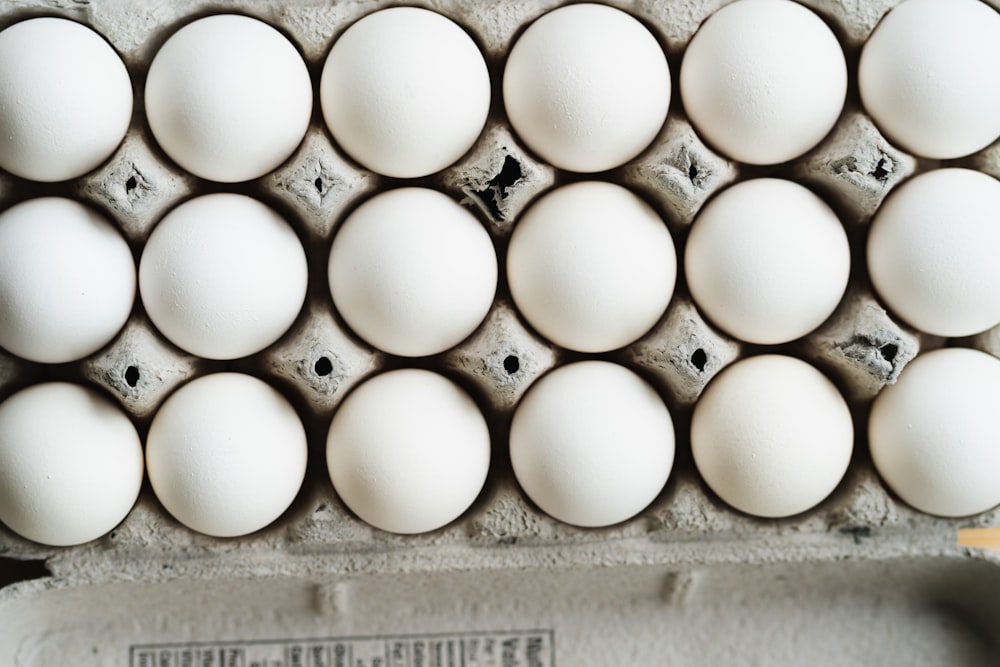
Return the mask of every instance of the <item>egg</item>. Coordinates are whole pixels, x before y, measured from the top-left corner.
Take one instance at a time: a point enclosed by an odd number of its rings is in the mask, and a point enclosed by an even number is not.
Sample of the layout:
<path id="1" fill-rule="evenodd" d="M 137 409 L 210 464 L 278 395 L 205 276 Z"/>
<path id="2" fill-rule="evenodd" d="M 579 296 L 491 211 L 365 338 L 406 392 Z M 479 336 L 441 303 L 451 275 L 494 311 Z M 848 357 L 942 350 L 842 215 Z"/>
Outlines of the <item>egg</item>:
<path id="1" fill-rule="evenodd" d="M 816 506 L 834 490 L 844 476 L 852 455 L 854 432 L 851 414 L 839 391 L 820 371 L 803 361 L 782 355 L 762 355 L 744 359 L 727 367 L 712 380 L 695 405 L 691 425 L 691 445 L 697 470 L 707 485 L 725 502 L 740 511 L 760 517 L 775 518 L 799 514 Z"/>
<path id="2" fill-rule="evenodd" d="M 312 115 L 312 84 L 305 63 L 294 45 L 283 34 L 261 21 L 242 15 L 224 14 L 197 19 L 171 35 L 155 55 L 149 67 L 145 87 L 146 117 L 155 139 L 164 152 L 182 168 L 201 178 L 226 183 L 246 181 L 265 175 L 286 161 L 302 141 Z"/>
<path id="3" fill-rule="evenodd" d="M 846 98 L 847 70 L 844 55 L 833 31 L 813 12 L 792 0 L 743 0 L 721 7 L 702 24 L 686 48 L 680 71 L 680 89 L 685 112 L 699 134 L 723 154 L 741 162 L 759 165 L 776 164 L 796 158 L 813 148 L 830 132 L 838 118 Z"/>
<path id="4" fill-rule="evenodd" d="M 45 197 L 22 202 L 0 213 L 0 346 L 22 358 L 41 363 L 62 363 L 78 360 L 95 352 L 110 342 L 122 328 L 132 311 L 136 288 L 136 269 L 130 248 L 116 228 L 98 212 L 72 200 L 55 197 Z"/>
<path id="5" fill-rule="evenodd" d="M 550 191 L 528 209 L 516 223 L 507 252 L 507 279 L 516 308 L 538 332 L 557 345 L 580 352 L 603 352 L 622 347 L 641 337 L 661 318 L 672 296 L 676 278 L 676 253 L 671 235 L 657 212 L 641 198 L 619 185 L 585 180 Z"/>
<path id="6" fill-rule="evenodd" d="M 671 414 L 655 390 L 641 378 L 623 366 L 603 361 L 583 361 L 556 368 L 532 385 L 515 410 L 510 427 L 509 450 L 515 476 L 521 488 L 542 511 L 566 523 L 584 527 L 601 527 L 625 521 L 645 509 L 661 492 L 673 467 L 675 436 Z"/>
<path id="7" fill-rule="evenodd" d="M 433 355 L 457 345 L 475 330 L 491 308 L 497 285 L 498 269 L 495 250 L 488 232 L 469 211 L 443 193 L 424 188 L 402 188 L 384 192 L 363 203 L 345 220 L 335 235 L 328 261 L 328 282 L 334 305 L 352 330 L 375 347 L 393 354 L 410 357 Z"/>
<path id="8" fill-rule="evenodd" d="M 183 203 L 168 213 L 152 231 L 143 250 L 139 266 L 139 290 L 147 315 L 159 331 L 177 346 L 190 353 L 210 359 L 233 359 L 257 353 L 276 341 L 294 322 L 305 300 L 308 278 L 305 252 L 293 229 L 278 213 L 254 199 L 241 194 L 219 193 L 201 196 Z"/>
<path id="9" fill-rule="evenodd" d="M 304 427 L 295 409 L 278 391 L 259 379 L 242 373 L 224 372 L 200 377 L 184 385 L 169 397 L 155 414 L 149 428 L 146 445 L 148 474 L 154 493 L 167 512 L 184 525 L 198 532 L 217 537 L 232 537 L 248 534 L 268 526 L 290 506 L 303 483 L 307 461 L 307 442 Z"/>
<path id="10" fill-rule="evenodd" d="M 690 292 L 699 309 L 718 326 L 734 337 L 756 344 L 775 344 L 789 342 L 814 330 L 834 312 L 846 289 L 850 271 L 850 249 L 845 230 L 833 210 L 811 191 L 791 181 L 765 178 L 745 181 L 723 191 L 702 209 L 691 228 L 684 255 L 685 275 Z"/>
<path id="11" fill-rule="evenodd" d="M 533 21 L 509 50 L 502 83 L 505 112 L 517 136 L 542 159 L 559 168 L 577 172 L 592 173 L 614 168 L 636 157 L 652 142 L 665 122 L 671 94 L 670 74 L 666 58 L 655 36 L 630 14 L 606 5 L 585 3 L 562 6 Z"/>
<path id="12" fill-rule="evenodd" d="M 939 159 L 957 158 L 977 151 L 994 142 L 1000 135 L 1000 13 L 979 0 L 908 0 L 893 8 L 880 22 L 863 47 L 858 70 L 858 83 L 864 108 L 887 137 L 902 148 L 920 156 Z"/>
<path id="13" fill-rule="evenodd" d="M 131 81 L 123 61 L 103 37 L 86 26 L 67 19 L 42 17 L 20 21 L 0 32 L 0 100 L 5 100 L 0 106 L 0 167 L 18 176 L 36 181 L 53 182 L 77 178 L 93 170 L 109 159 L 121 142 L 130 124 L 133 105 Z"/>
<path id="14" fill-rule="evenodd" d="M 1000 360 L 981 351 L 959 348 L 946 348 L 920 354 L 905 367 L 896 383 L 885 387 L 871 405 L 868 429 L 869 445 L 873 461 L 883 481 L 908 504 L 923 512 L 946 517 L 960 517 L 984 512 L 1000 504 L 1000 487 L 996 479 L 996 470 L 1000 469 L 1000 414 L 995 410 L 1000 401 Z"/>
<path id="15" fill-rule="evenodd" d="M 320 96 L 324 118 L 335 140 L 353 159 L 377 173 L 399 178 L 414 178 L 434 173 L 452 164 L 471 148 L 485 125 L 490 106 L 491 84 L 486 63 L 474 40 L 456 23 L 436 12 L 416 7 L 394 7 L 371 13 L 350 26 L 335 42 L 325 62 L 320 82 Z"/>
<path id="16" fill-rule="evenodd" d="M 1000 210 L 1000 182 L 986 174 L 966 169 L 950 168 L 931 171 L 915 177 L 893 191 L 877 212 L 871 224 L 867 245 L 867 264 L 872 284 L 888 307 L 914 327 L 934 335 L 956 337 L 971 335 L 988 329 L 1000 323 L 1000 267 L 995 250 L 1000 247 L 1000 227 L 997 223 L 995 211 Z"/>
<path id="17" fill-rule="evenodd" d="M 443 527 L 466 511 L 479 494 L 487 478 L 490 462 L 490 433 L 485 419 L 474 401 L 452 381 L 431 371 L 407 368 L 384 373 L 367 380 L 348 396 L 335 413 L 329 428 L 326 446 L 328 472 L 338 496 L 362 520 L 382 530 L 406 534 L 422 533 Z"/>
<path id="18" fill-rule="evenodd" d="M 96 539 L 112 530 L 124 519 L 136 502 L 143 478 L 143 450 L 136 429 L 124 412 L 107 398 L 93 389 L 65 382 L 46 382 L 23 389 L 0 403 L 0 520 L 12 530 L 33 541 L 54 546 L 78 545 Z"/>

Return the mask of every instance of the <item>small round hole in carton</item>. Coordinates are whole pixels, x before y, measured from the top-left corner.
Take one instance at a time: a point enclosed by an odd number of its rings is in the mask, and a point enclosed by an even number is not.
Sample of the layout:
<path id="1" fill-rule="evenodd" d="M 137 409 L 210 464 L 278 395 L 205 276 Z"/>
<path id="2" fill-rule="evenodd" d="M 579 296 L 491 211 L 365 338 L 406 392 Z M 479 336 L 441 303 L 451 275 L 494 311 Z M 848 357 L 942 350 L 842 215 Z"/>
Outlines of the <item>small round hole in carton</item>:
<path id="1" fill-rule="evenodd" d="M 504 370 L 510 375 L 512 375 L 518 372 L 520 368 L 520 362 L 517 356 L 513 355 L 508 355 L 503 361 Z"/>
<path id="2" fill-rule="evenodd" d="M 707 353 L 701 348 L 697 348 L 692 354 L 690 358 L 691 364 L 700 372 L 704 372 L 708 361 Z"/>
<path id="3" fill-rule="evenodd" d="M 323 377 L 329 376 L 333 370 L 333 366 L 332 361 L 326 356 L 318 358 L 314 365 L 314 370 L 317 375 Z"/>

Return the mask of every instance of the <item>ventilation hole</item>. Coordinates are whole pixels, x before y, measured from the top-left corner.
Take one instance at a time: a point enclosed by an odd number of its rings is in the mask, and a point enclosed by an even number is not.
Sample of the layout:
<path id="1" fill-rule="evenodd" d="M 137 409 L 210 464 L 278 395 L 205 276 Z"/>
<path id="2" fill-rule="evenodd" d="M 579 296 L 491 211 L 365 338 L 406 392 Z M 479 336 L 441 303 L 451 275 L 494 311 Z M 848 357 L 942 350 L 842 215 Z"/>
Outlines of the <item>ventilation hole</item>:
<path id="1" fill-rule="evenodd" d="M 691 182 L 694 183 L 698 180 L 699 172 L 697 165 L 692 162 L 689 166 L 688 171 L 688 177 Z"/>
<path id="2" fill-rule="evenodd" d="M 501 198 L 506 198 L 508 194 L 507 190 L 523 177 L 523 173 L 519 163 L 512 155 L 507 155 L 499 173 L 490 181 L 490 185 L 498 189 Z"/>
<path id="3" fill-rule="evenodd" d="M 317 177 L 313 183 L 314 186 L 317 192 L 321 195 L 324 193 L 324 183 L 321 177 Z"/>
<path id="4" fill-rule="evenodd" d="M 323 377 L 330 375 L 333 370 L 333 366 L 332 362 L 329 358 L 324 356 L 319 358 L 314 365 L 314 370 L 317 375 Z"/>
<path id="5" fill-rule="evenodd" d="M 130 176 L 127 180 L 125 184 L 125 188 L 126 194 L 130 194 L 138 185 L 138 182 L 135 176 Z"/>
<path id="6" fill-rule="evenodd" d="M 892 363 L 898 354 L 898 345 L 889 343 L 884 345 L 879 348 L 879 353 L 887 362 Z"/>
<path id="7" fill-rule="evenodd" d="M 691 364 L 700 372 L 704 371 L 708 361 L 707 353 L 703 349 L 699 348 L 692 353 L 690 360 Z"/>
<path id="8" fill-rule="evenodd" d="M 513 156 L 507 155 L 499 173 L 488 182 L 486 188 L 473 194 L 486 206 L 492 218 L 502 221 L 503 217 L 499 207 L 499 201 L 507 197 L 509 188 L 519 181 L 523 176 L 520 164 Z"/>
<path id="9" fill-rule="evenodd" d="M 136 366 L 130 365 L 125 369 L 124 376 L 125 382 L 131 387 L 136 387 L 140 378 L 140 371 Z"/>
<path id="10" fill-rule="evenodd" d="M 880 181 L 886 181 L 891 172 L 891 162 L 883 155 L 879 160 L 874 169 L 869 174 Z"/>
<path id="11" fill-rule="evenodd" d="M 518 357 L 513 355 L 508 355 L 503 361 L 503 365 L 504 369 L 508 374 L 512 375 L 520 370 L 520 363 Z"/>

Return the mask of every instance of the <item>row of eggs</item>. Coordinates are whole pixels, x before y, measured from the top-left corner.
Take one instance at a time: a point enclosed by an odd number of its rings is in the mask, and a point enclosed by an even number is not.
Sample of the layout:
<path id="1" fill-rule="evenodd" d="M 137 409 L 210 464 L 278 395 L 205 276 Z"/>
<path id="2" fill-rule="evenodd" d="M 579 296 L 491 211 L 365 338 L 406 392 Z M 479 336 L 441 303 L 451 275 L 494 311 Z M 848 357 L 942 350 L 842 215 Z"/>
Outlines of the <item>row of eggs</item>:
<path id="1" fill-rule="evenodd" d="M 422 177 L 448 167 L 474 145 L 490 112 L 491 85 L 488 67 L 476 43 L 458 24 L 430 10 L 394 6 L 354 22 L 334 43 L 324 65 L 319 90 L 324 118 L 336 142 L 361 165 L 377 173 L 400 178 Z M 640 21 L 620 10 L 598 4 L 575 4 L 553 10 L 532 22 L 508 52 L 503 78 L 504 110 L 515 132 L 539 157 L 564 170 L 592 173 L 612 169 L 634 158 L 653 141 L 667 117 L 672 89 L 668 62 L 656 38 Z M 188 172 L 213 181 L 238 182 L 260 177 L 285 162 L 301 141 L 311 120 L 313 87 L 303 57 L 283 34 L 259 20 L 237 15 L 216 15 L 192 21 L 168 38 L 152 60 L 145 81 L 145 111 L 151 131 L 164 152 Z M 701 136 L 725 155 L 750 164 L 774 164 L 796 158 L 815 146 L 832 129 L 841 112 L 847 92 L 847 66 L 836 36 L 816 14 L 791 0 L 741 0 L 718 10 L 704 22 L 687 47 L 679 78 L 684 109 Z M 1000 15 L 977 0 L 908 0 L 887 15 L 862 50 L 858 79 L 863 105 L 886 135 L 915 155 L 950 159 L 975 152 L 1000 137 L 1000 87 L 994 65 L 1000 62 Z M 80 24 L 54 17 L 18 22 L 0 34 L 0 168 L 39 182 L 76 178 L 98 166 L 116 150 L 132 118 L 132 85 L 122 60 L 100 36 Z"/>
<path id="2" fill-rule="evenodd" d="M 290 224 L 272 208 L 243 194 L 217 193 L 189 199 L 168 213 L 156 226 L 143 247 L 137 275 L 131 249 L 116 229 L 96 211 L 70 199 L 47 197 L 23 201 L 0 214 L 0 348 L 39 363 L 65 363 L 89 356 L 113 340 L 132 312 L 137 288 L 148 318 L 165 337 L 184 351 L 208 359 L 235 359 L 257 353 L 277 341 L 294 324 L 306 298 L 309 276 L 306 252 Z M 659 214 L 639 196 L 614 183 L 586 180 L 557 188 L 540 197 L 518 220 L 506 251 L 506 280 L 516 308 L 538 333 L 563 348 L 586 353 L 610 352 L 640 339 L 662 318 L 674 295 L 678 261 L 671 233 Z M 339 225 L 328 256 L 327 279 L 334 306 L 353 332 L 376 348 L 397 356 L 420 357 L 441 353 L 461 343 L 476 330 L 493 305 L 499 282 L 497 251 L 484 225 L 468 210 L 440 191 L 406 186 L 380 193 L 364 202 Z M 850 276 L 851 254 L 845 229 L 831 208 L 807 188 L 787 180 L 760 177 L 725 189 L 698 214 L 688 236 L 683 259 L 687 286 L 696 304 L 712 322 L 737 339 L 758 344 L 784 344 L 808 334 L 830 317 L 843 297 Z M 1000 324 L 1000 265 L 995 260 L 1000 234 L 992 213 L 1000 208 L 1000 181 L 979 172 L 954 168 L 929 171 L 900 186 L 875 213 L 867 243 L 867 266 L 874 288 L 897 314 L 921 331 L 950 338 L 972 335 Z"/>
<path id="3" fill-rule="evenodd" d="M 144 445 L 126 414 L 95 390 L 60 381 L 33 385 L 0 402 L 0 521 L 23 536 L 46 545 L 67 546 L 96 539 L 123 521 L 138 497 L 145 470 L 157 499 L 172 516 L 189 528 L 215 537 L 235 537 L 263 529 L 284 513 L 298 494 L 307 472 L 307 433 L 294 408 L 277 390 L 253 376 L 230 372 L 205 375 L 182 386 L 157 410 Z M 603 361 L 582 361 L 558 367 L 535 382 L 515 409 L 509 429 L 509 458 L 521 489 L 545 514 L 581 527 L 602 527 L 629 520 L 662 494 L 675 458 L 675 427 L 669 409 L 650 385 L 626 367 Z M 491 465 L 491 429 L 473 399 L 452 380 L 426 369 L 401 369 L 374 375 L 351 392 L 332 417 L 326 440 L 326 466 L 337 495 L 360 519 L 381 530 L 410 535 L 435 530 L 460 517 L 483 491 Z M 786 355 L 760 355 L 737 361 L 714 378 L 695 406 L 689 434 L 694 461 L 703 480 L 725 503 L 747 514 L 769 518 L 792 516 L 814 508 L 838 486 L 851 461 L 854 437 L 852 415 L 836 387 L 810 364 Z M 868 425 L 869 448 L 880 475 L 904 501 L 927 513 L 961 517 L 985 511 L 1000 503 L 1000 493 L 992 475 L 1000 461 L 995 442 L 1000 426 L 994 406 L 1000 398 L 1000 360 L 977 350 L 949 348 L 919 355 L 873 402 Z"/>

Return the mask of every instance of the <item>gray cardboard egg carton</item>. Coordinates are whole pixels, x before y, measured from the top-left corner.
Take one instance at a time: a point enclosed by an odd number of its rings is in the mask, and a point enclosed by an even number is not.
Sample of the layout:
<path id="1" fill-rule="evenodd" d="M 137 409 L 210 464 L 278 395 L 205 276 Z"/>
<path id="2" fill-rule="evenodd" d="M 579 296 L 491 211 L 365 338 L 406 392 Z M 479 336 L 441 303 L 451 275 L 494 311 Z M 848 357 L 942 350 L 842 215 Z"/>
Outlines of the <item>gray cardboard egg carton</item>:
<path id="1" fill-rule="evenodd" d="M 770 169 L 740 167 L 706 148 L 684 117 L 675 86 L 669 119 L 653 147 L 608 176 L 647 197 L 661 212 L 680 246 L 700 206 L 717 191 L 738 180 L 768 174 L 807 184 L 835 207 L 849 232 L 855 267 L 849 292 L 827 324 L 798 342 L 775 349 L 813 361 L 836 381 L 852 406 L 858 438 L 849 472 L 834 493 L 814 510 L 785 520 L 760 520 L 731 510 L 700 483 L 685 435 L 692 405 L 713 375 L 752 349 L 707 324 L 681 286 L 664 318 L 646 337 L 609 357 L 639 372 L 656 386 L 674 413 L 680 447 L 670 480 L 658 499 L 637 517 L 607 529 L 577 529 L 543 515 L 517 488 L 506 453 L 506 427 L 516 402 L 536 378 L 560 363 L 577 358 L 540 338 L 520 319 L 503 288 L 483 325 L 463 345 L 417 364 L 443 372 L 468 387 L 492 423 L 494 458 L 488 482 L 477 502 L 455 523 L 426 535 L 398 536 L 374 529 L 353 516 L 337 498 L 324 469 L 325 432 L 333 411 L 353 386 L 380 370 L 407 364 L 373 349 L 349 332 L 335 313 L 325 283 L 326 256 L 336 225 L 359 201 L 392 183 L 353 164 L 331 142 L 318 111 L 299 151 L 275 173 L 235 188 L 275 206 L 287 216 L 306 245 L 311 271 L 308 302 L 292 330 L 272 347 L 247 359 L 224 363 L 195 359 L 162 340 L 138 306 L 120 336 L 104 350 L 79 363 L 44 368 L 0 353 L 0 399 L 32 382 L 55 377 L 97 385 L 117 399 L 143 432 L 157 406 L 178 386 L 198 375 L 228 368 L 261 376 L 290 395 L 311 433 L 310 470 L 293 506 L 272 526 L 244 538 L 215 539 L 190 531 L 165 513 L 146 484 L 131 515 L 113 532 L 84 546 L 56 549 L 34 544 L 0 526 L 0 567 L 33 562 L 49 574 L 0 591 L 0 665 L 163 665 L 473 665 L 776 664 L 999 664 L 1000 576 L 995 557 L 955 545 L 957 528 L 1000 524 L 1000 511 L 954 521 L 930 517 L 904 506 L 880 483 L 868 456 L 864 432 L 869 401 L 920 351 L 947 344 L 901 325 L 876 299 L 863 271 L 866 224 L 887 193 L 906 177 L 935 166 L 891 147 L 861 110 L 855 89 L 832 135 L 802 159 Z M 130 67 L 137 103 L 133 126 L 110 162 L 79 181 L 47 188 L 0 175 L 0 207 L 40 193 L 73 196 L 93 204 L 115 220 L 136 251 L 161 216 L 183 199 L 217 188 L 183 173 L 154 145 L 140 105 L 145 68 L 165 37 L 192 18 L 228 10 L 256 16 L 284 31 L 300 47 L 316 82 L 330 44 L 346 26 L 389 2 L 309 0 L 163 3 L 158 0 L 0 0 L 0 25 L 33 15 L 62 15 L 92 26 L 112 43 Z M 506 52 L 521 27 L 559 1 L 429 0 L 414 3 L 441 12 L 467 27 L 484 50 L 495 84 L 493 113 L 478 143 L 458 164 L 417 184 L 440 188 L 474 211 L 503 250 L 516 218 L 535 197 L 567 179 L 524 149 L 504 123 L 498 85 Z M 637 0 L 612 2 L 644 21 L 661 39 L 676 78 L 683 48 L 703 19 L 727 0 Z M 851 68 L 868 33 L 896 1 L 806 0 L 839 34 Z M 1000 176 L 1000 149 L 993 147 L 958 163 Z M 960 342 L 1000 355 L 1000 330 Z M 454 655 L 423 663 L 416 660 L 420 638 Z M 483 652 L 496 639 L 495 663 Z"/>

